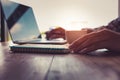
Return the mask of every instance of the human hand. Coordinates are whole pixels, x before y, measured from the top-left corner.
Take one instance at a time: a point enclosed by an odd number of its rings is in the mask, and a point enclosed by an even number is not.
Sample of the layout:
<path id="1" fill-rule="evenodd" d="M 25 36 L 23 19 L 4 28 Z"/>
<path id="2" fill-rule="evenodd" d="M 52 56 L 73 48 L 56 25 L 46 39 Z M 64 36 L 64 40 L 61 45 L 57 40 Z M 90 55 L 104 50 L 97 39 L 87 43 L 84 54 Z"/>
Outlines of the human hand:
<path id="1" fill-rule="evenodd" d="M 46 33 L 46 37 L 48 40 L 57 38 L 61 38 L 65 39 L 65 29 L 64 29 L 60 27 L 56 28 L 51 30 L 52 31 L 47 31 Z"/>
<path id="2" fill-rule="evenodd" d="M 110 30 L 106 29 L 102 29 L 102 30 L 95 31 L 85 35 L 74 41 L 69 47 L 70 49 L 77 53 L 87 53 L 98 49 L 102 49 L 105 48 L 109 50 L 116 51 L 120 51 L 120 33 L 114 32 Z"/>

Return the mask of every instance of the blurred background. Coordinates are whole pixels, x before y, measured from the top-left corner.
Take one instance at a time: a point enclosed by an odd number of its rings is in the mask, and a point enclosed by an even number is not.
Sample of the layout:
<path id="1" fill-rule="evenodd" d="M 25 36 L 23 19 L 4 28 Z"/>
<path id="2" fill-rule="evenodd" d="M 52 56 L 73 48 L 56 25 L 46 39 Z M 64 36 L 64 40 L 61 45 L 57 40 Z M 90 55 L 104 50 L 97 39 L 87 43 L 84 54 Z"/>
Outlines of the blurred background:
<path id="1" fill-rule="evenodd" d="M 109 22 L 117 17 L 118 17 L 118 0 L 11 0 L 13 1 L 21 3 L 27 5 L 31 6 L 34 10 L 35 16 L 38 24 L 40 28 L 40 30 L 45 31 L 49 29 L 50 27 L 59 26 L 60 26 L 66 29 L 74 30 L 83 28 L 88 27 L 92 28 L 97 27 L 104 25 L 105 25 Z"/>
<path id="2" fill-rule="evenodd" d="M 41 32 L 43 32 L 49 30 L 51 27 L 60 26 L 67 30 L 80 30 L 82 28 L 93 28 L 108 24 L 110 21 L 118 17 L 118 1 L 120 0 L 10 0 L 13 1 L 27 5 L 31 6 L 33 8 L 37 23 Z"/>

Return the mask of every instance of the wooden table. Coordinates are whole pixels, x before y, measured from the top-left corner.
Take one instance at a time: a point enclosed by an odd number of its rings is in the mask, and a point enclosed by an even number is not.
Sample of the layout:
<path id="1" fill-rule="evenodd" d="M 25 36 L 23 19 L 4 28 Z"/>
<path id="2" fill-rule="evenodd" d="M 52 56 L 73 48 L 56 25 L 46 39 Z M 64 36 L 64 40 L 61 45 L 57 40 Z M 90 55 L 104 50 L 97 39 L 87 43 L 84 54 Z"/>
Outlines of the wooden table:
<path id="1" fill-rule="evenodd" d="M 34 54 L 24 53 L 11 53 L 7 44 L 8 43 L 1 43 L 0 46 L 0 80 L 120 80 L 120 55 L 115 53 L 113 55 L 112 53 L 104 54 L 101 51 L 101 55 L 99 51 L 98 55 L 89 55 L 71 54 L 38 54 L 32 53 Z"/>

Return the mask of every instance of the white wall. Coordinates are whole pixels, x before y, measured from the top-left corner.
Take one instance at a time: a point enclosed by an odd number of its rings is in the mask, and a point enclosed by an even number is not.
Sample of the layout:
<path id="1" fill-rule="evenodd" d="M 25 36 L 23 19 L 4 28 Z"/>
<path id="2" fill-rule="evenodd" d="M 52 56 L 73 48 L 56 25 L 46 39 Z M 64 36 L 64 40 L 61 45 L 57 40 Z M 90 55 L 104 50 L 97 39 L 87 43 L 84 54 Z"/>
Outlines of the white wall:
<path id="1" fill-rule="evenodd" d="M 33 7 L 38 24 L 43 31 L 48 29 L 48 27 L 55 26 L 61 26 L 65 28 L 66 29 L 80 29 L 84 27 L 93 27 L 91 28 L 97 27 L 103 25 L 105 25 L 113 19 L 116 19 L 114 18 L 118 17 L 118 0 L 13 0 L 24 4 L 29 5 Z"/>
<path id="2" fill-rule="evenodd" d="M 119 12 L 119 17 L 120 15 L 120 0 L 118 0 L 119 4 L 118 2 L 119 8 L 118 6 Z"/>

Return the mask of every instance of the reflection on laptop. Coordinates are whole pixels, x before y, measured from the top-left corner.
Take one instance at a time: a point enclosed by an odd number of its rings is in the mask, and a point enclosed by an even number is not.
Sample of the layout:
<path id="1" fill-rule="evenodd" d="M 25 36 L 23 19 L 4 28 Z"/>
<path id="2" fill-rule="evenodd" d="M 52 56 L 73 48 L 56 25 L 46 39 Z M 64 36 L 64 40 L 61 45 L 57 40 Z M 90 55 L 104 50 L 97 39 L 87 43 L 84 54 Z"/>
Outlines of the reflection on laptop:
<path id="1" fill-rule="evenodd" d="M 32 8 L 28 6 L 16 3 L 12 1 L 5 0 L 1 0 L 2 6 L 2 7 L 4 14 L 7 24 L 11 37 L 13 42 L 18 44 L 25 43 L 57 43 L 61 44 L 66 43 L 66 40 L 61 40 L 57 39 L 53 40 L 45 40 L 41 39 L 41 35 L 36 22 Z"/>

